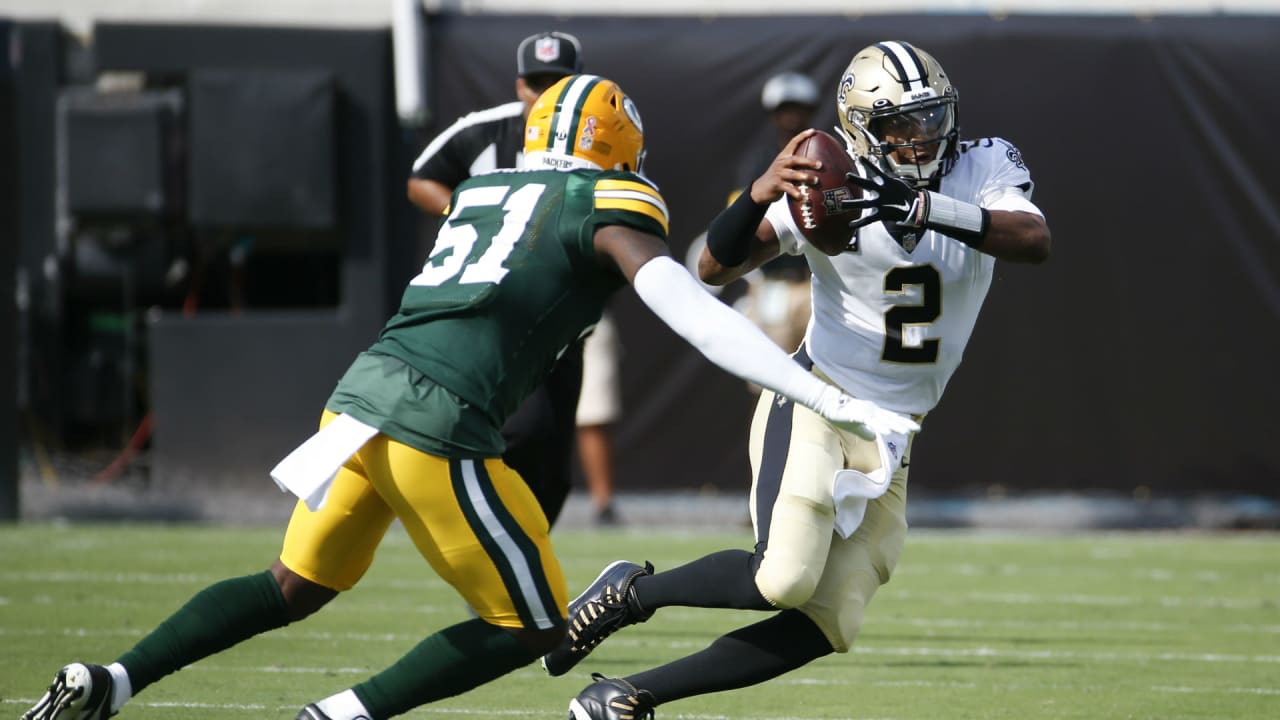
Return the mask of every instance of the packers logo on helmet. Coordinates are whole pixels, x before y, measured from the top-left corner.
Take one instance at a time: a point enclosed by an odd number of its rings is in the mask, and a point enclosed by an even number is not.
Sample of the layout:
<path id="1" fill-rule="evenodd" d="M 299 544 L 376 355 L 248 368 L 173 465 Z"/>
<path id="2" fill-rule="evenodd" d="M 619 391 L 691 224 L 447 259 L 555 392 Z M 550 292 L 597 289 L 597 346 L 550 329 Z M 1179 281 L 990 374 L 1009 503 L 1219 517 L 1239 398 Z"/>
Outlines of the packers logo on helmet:
<path id="1" fill-rule="evenodd" d="M 837 90 L 837 107 L 841 133 L 853 154 L 876 161 L 882 168 L 921 187 L 951 170 L 958 150 L 958 93 L 937 61 L 927 53 L 905 42 L 887 41 L 869 46 L 856 54 L 846 69 Z"/>
<path id="2" fill-rule="evenodd" d="M 611 169 L 640 172 L 644 154 L 642 123 L 634 104 L 613 81 L 595 75 L 571 75 L 552 85 L 536 101 L 527 118 L 524 147 L 526 167 Z"/>

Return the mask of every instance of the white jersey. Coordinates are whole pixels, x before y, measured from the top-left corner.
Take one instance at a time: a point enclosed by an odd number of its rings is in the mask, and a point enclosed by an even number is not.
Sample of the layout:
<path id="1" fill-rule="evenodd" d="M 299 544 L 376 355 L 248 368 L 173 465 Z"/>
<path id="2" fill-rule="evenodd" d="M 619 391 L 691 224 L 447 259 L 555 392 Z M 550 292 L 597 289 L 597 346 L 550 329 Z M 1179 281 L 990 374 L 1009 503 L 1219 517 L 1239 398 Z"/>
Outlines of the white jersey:
<path id="1" fill-rule="evenodd" d="M 813 311 L 804 342 L 815 366 L 851 395 L 901 413 L 922 414 L 932 410 L 960 362 L 991 281 L 995 258 L 936 231 L 921 231 L 919 237 L 904 236 L 900 245 L 878 221 L 859 230 L 855 249 L 832 257 L 809 245 L 792 220 L 785 195 L 769 207 L 766 217 L 777 232 L 783 253 L 805 255 L 813 274 L 812 291 Z M 991 210 L 1020 211 L 1043 215 L 1030 199 L 1033 183 L 1017 149 L 1005 140 L 991 138 L 961 143 L 955 167 L 941 180 L 941 194 Z"/>

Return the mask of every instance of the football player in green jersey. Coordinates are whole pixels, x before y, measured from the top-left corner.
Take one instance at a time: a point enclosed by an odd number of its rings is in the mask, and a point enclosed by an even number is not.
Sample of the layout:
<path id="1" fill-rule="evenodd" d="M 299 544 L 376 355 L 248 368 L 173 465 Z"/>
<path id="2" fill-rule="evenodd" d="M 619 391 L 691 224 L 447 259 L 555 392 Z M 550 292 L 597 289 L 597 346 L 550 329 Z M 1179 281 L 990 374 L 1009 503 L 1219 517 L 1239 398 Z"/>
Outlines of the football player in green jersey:
<path id="1" fill-rule="evenodd" d="M 319 431 L 272 470 L 273 479 L 299 497 L 279 557 L 266 572 L 223 581 L 203 590 L 110 666 L 72 663 L 59 671 L 45 696 L 23 717 L 29 720 L 108 718 L 136 693 L 174 671 L 260 633 L 303 619 L 361 579 L 390 523 L 398 518 L 431 568 L 459 592 L 477 616 L 430 635 L 390 667 L 347 690 L 303 707 L 302 720 L 382 720 L 479 686 L 539 658 L 566 636 L 567 584 L 550 544 L 547 520 L 525 482 L 502 462 L 502 421 L 551 368 L 557 355 L 596 323 L 609 296 L 629 282 L 658 316 L 713 361 L 741 377 L 789 397 L 852 430 L 905 432 L 916 427 L 910 419 L 851 398 L 803 369 L 744 318 L 711 296 L 666 252 L 667 210 L 659 191 L 638 173 L 644 155 L 641 122 L 632 101 L 609 79 L 574 74 L 548 89 L 530 113 L 525 132 L 526 168 L 478 175 L 459 184 L 431 255 L 405 291 L 400 308 L 370 349 L 357 357 L 327 402 Z M 790 180 L 804 183 L 809 175 L 798 169 Z"/>
<path id="2" fill-rule="evenodd" d="M 445 218 L 455 188 L 471 176 L 501 168 L 522 168 L 526 116 L 543 91 L 565 76 L 582 72 L 584 53 L 576 36 L 554 31 L 526 36 L 515 51 L 515 101 L 472 112 L 460 118 L 433 139 L 414 162 L 407 184 L 408 200 L 430 217 Z M 593 394 L 584 390 L 584 379 L 609 363 L 592 358 L 592 373 L 587 372 L 586 338 L 566 349 L 542 382 L 506 420 L 501 430 L 506 444 L 502 459 L 528 483 L 553 527 L 572 489 L 575 440 L 583 460 L 582 467 L 594 501 L 597 486 L 609 487 L 608 464 L 602 472 L 589 461 L 590 449 L 608 441 L 608 433 L 601 428 L 581 429 L 576 420 L 580 397 Z M 598 348 L 602 323 L 593 334 L 593 350 Z"/>

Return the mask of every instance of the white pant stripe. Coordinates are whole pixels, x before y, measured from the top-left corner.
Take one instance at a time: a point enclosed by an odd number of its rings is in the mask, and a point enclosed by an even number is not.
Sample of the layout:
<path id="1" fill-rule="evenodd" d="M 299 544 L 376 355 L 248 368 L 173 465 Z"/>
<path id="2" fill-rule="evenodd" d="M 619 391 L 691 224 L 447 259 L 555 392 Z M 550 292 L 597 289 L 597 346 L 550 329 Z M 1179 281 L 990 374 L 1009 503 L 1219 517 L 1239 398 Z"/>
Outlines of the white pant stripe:
<path id="1" fill-rule="evenodd" d="M 480 486 L 475 467 L 475 460 L 459 460 L 469 502 L 483 524 L 485 529 L 498 546 L 506 560 L 515 573 L 520 592 L 532 615 L 536 626 L 541 629 L 553 627 L 554 622 L 547 611 L 537 590 L 532 572 L 524 555 L 493 512 Z"/>

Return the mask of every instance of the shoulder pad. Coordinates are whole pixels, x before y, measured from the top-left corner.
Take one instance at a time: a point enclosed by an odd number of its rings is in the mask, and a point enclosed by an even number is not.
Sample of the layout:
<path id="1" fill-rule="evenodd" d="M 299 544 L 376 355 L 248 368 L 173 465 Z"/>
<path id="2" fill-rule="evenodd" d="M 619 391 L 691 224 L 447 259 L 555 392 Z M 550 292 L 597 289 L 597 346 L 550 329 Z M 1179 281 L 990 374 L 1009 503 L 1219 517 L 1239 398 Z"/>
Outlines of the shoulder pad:
<path id="1" fill-rule="evenodd" d="M 973 153 L 988 156 L 1003 156 L 1014 165 L 1025 170 L 1026 166 L 1017 147 L 1005 139 L 996 137 L 962 141 L 959 147 L 960 154 Z"/>
<path id="2" fill-rule="evenodd" d="M 620 173 L 616 174 L 602 174 L 595 182 L 593 190 L 595 210 L 619 210 L 639 213 L 648 217 L 661 225 L 664 235 L 669 231 L 669 216 L 666 204 L 656 187 L 639 176 L 631 173 Z"/>

